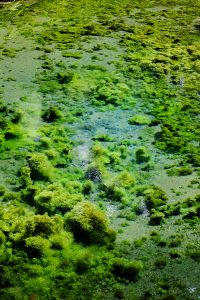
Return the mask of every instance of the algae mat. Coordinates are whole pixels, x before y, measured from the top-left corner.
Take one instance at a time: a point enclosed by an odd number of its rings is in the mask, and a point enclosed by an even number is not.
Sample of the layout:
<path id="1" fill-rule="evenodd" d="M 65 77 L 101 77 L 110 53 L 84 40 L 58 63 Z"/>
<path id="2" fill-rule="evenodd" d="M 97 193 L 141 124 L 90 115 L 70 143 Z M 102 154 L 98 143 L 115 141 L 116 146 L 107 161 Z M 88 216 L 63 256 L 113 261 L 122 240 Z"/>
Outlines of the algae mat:
<path id="1" fill-rule="evenodd" d="M 0 3 L 0 127 L 0 143 L 1 153 L 0 178 L 0 299 L 54 300 L 61 299 L 71 300 L 100 299 L 200 299 L 199 272 L 200 252 L 199 248 L 200 186 L 199 118 L 200 40 L 199 1 L 88 1 L 58 1 L 26 1 Z"/>

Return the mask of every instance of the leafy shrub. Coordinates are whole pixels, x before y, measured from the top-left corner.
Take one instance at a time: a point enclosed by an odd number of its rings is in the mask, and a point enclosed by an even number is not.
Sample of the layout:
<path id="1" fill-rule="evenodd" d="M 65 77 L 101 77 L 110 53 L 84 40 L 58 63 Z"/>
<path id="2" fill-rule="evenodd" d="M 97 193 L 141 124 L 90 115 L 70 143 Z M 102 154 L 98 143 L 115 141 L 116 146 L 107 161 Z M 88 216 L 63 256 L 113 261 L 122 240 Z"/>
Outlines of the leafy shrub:
<path id="1" fill-rule="evenodd" d="M 187 166 L 183 166 L 183 167 L 174 168 L 167 170 L 167 174 L 170 176 L 184 176 L 192 174 L 193 171 L 191 167 Z"/>
<path id="2" fill-rule="evenodd" d="M 126 193 L 125 189 L 115 185 L 115 184 L 111 182 L 112 183 L 104 184 L 102 185 L 101 188 L 105 194 L 105 196 L 109 199 L 113 200 L 114 201 L 121 201 L 126 197 Z"/>
<path id="3" fill-rule="evenodd" d="M 4 195 L 6 190 L 4 186 L 2 185 L 0 185 L 0 197 Z"/>
<path id="4" fill-rule="evenodd" d="M 57 75 L 57 79 L 60 84 L 65 84 L 71 82 L 73 78 L 74 74 L 71 72 L 66 73 L 68 72 L 59 72 Z M 66 54 L 65 56 L 67 56 Z"/>
<path id="5" fill-rule="evenodd" d="M 62 232 L 61 232 L 51 235 L 49 239 L 51 243 L 51 247 L 52 249 L 61 250 L 70 246 L 73 240 L 72 234 L 69 232 L 64 231 Z"/>
<path id="6" fill-rule="evenodd" d="M 123 171 L 120 173 L 114 178 L 115 185 L 120 187 L 127 188 L 127 189 L 132 188 L 135 184 L 136 180 L 133 174 L 132 174 L 127 171 Z"/>
<path id="7" fill-rule="evenodd" d="M 5 235 L 1 230 L 0 232 L 0 246 L 4 243 L 6 239 Z"/>
<path id="8" fill-rule="evenodd" d="M 94 189 L 94 185 L 92 181 L 90 180 L 88 180 L 84 182 L 83 187 L 83 193 L 86 195 L 90 194 L 93 190 Z"/>
<path id="9" fill-rule="evenodd" d="M 41 146 L 47 149 L 49 149 L 52 141 L 51 140 L 50 138 L 45 136 L 46 137 L 42 137 L 40 140 Z"/>

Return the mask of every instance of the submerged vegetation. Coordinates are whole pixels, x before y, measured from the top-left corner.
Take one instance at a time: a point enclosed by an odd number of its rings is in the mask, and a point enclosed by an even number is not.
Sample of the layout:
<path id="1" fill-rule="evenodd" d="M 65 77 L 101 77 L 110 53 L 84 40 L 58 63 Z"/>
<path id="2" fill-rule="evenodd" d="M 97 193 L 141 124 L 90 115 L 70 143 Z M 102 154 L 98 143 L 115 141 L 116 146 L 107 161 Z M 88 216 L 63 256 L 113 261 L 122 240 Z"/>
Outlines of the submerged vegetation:
<path id="1" fill-rule="evenodd" d="M 0 60 L 1 68 L 0 107 L 0 146 L 1 152 L 0 181 L 0 300 L 49 300 L 124 299 L 131 300 L 156 299 L 198 299 L 200 295 L 199 276 L 200 251 L 199 246 L 200 188 L 199 113 L 200 45 L 199 16 L 200 6 L 198 1 L 129 1 L 98 1 L 47 0 L 37 1 L 6 2 L 0 4 Z"/>

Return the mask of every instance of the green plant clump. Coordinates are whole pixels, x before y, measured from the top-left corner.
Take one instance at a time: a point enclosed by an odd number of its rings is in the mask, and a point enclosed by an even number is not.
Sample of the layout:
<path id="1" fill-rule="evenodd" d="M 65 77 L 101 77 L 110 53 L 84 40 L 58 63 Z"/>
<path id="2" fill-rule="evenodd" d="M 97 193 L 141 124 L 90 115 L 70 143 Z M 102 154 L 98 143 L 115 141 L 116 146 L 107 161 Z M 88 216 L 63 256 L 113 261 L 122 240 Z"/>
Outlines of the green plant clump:
<path id="1" fill-rule="evenodd" d="M 30 169 L 31 175 L 31 179 L 36 180 L 50 180 L 52 177 L 53 171 L 53 167 L 49 161 L 46 155 L 42 153 L 34 153 L 27 157 L 27 162 Z"/>
<path id="2" fill-rule="evenodd" d="M 143 268 L 141 261 L 130 261 L 126 259 L 122 258 L 117 258 L 112 260 L 112 271 L 114 275 L 119 277 L 122 278 L 127 279 L 130 281 L 136 281 L 138 277 L 139 273 Z"/>
<path id="3" fill-rule="evenodd" d="M 96 208 L 95 205 L 87 201 L 83 201 L 75 206 L 70 213 L 66 215 L 66 221 L 70 228 L 74 234 L 76 240 L 81 242 L 84 244 L 102 244 L 114 242 L 116 234 L 115 231 L 108 227 L 108 220 L 102 211 Z"/>
<path id="4" fill-rule="evenodd" d="M 136 161 L 138 164 L 148 162 L 150 159 L 150 155 L 146 148 L 144 147 L 140 147 L 138 148 L 137 148 L 135 153 L 136 157 Z"/>

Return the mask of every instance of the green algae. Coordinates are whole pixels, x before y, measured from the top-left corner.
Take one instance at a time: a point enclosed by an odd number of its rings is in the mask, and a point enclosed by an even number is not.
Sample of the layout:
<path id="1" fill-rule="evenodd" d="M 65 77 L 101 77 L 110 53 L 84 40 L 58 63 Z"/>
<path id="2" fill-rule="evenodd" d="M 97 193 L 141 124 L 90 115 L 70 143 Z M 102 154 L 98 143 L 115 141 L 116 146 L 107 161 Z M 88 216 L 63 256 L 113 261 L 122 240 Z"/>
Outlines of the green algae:
<path id="1" fill-rule="evenodd" d="M 199 5 L 195 0 L 188 4 L 184 1 L 158 2 L 154 1 L 134 2 L 126 1 L 117 2 L 99 1 L 93 2 L 51 1 L 18 4 L 13 2 L 0 9 L 2 19 L 1 60 L 4 70 L 1 76 L 3 104 L 0 111 L 2 131 L 0 141 L 2 164 L 0 171 L 3 186 L 0 193 L 1 201 L 1 224 L 0 245 L 1 261 L 0 288 L 3 299 L 194 299 L 199 297 L 199 254 L 198 249 L 199 211 L 198 182 L 191 186 L 191 181 L 199 176 L 199 94 L 197 84 L 199 77 L 199 28 L 196 16 Z M 109 228 L 107 216 L 118 233 L 115 243 L 115 232 Z M 179 198 L 180 188 L 192 195 L 188 198 L 183 195 Z M 27 57 L 28 70 L 23 69 L 21 62 Z M 28 39 L 21 50 L 22 37 Z M 16 46 L 12 41 L 12 36 L 16 36 Z M 16 73 L 10 71 L 13 62 Z M 174 194 L 169 190 L 174 187 Z"/>

